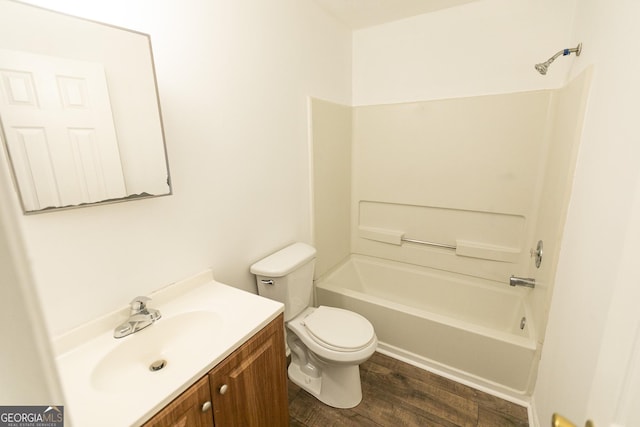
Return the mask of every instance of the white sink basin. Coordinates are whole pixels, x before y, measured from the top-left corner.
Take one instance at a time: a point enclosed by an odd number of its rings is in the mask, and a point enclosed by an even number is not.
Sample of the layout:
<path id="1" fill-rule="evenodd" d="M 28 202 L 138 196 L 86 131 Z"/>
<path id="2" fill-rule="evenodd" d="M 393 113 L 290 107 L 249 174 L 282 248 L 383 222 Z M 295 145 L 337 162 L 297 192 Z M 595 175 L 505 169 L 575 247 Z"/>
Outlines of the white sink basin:
<path id="1" fill-rule="evenodd" d="M 142 330 L 118 340 L 117 345 L 100 360 L 91 375 L 91 384 L 97 389 L 103 391 L 118 391 L 131 384 L 143 384 L 148 382 L 153 378 L 171 371 L 182 365 L 193 363 L 195 355 L 204 352 L 209 352 L 215 341 L 215 337 L 220 334 L 224 323 L 220 316 L 213 312 L 205 311 L 195 311 L 179 314 L 168 318 L 164 317 Z M 149 368 L 155 362 L 164 361 L 164 366 L 154 371 Z"/>
<path id="2" fill-rule="evenodd" d="M 151 325 L 131 335 L 118 339 L 113 338 L 114 329 L 128 317 L 129 308 L 125 307 L 57 338 L 54 342 L 58 371 L 65 397 L 65 416 L 75 426 L 107 427 L 118 426 L 139 426 L 199 379 L 254 334 L 284 311 L 281 304 L 215 281 L 210 270 L 151 294 L 150 308 L 158 309 L 163 316 Z M 160 360 L 167 362 L 163 368 L 152 372 L 149 365 Z"/>

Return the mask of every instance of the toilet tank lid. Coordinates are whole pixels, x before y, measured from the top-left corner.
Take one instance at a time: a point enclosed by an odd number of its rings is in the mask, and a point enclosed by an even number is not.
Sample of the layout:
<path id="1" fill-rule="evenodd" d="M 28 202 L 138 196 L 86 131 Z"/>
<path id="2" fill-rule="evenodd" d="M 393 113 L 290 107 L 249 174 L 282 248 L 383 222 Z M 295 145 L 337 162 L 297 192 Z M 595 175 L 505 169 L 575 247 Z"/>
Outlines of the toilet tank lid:
<path id="1" fill-rule="evenodd" d="M 295 243 L 278 251 L 255 263 L 249 268 L 252 274 L 271 277 L 281 277 L 286 275 L 315 258 L 316 248 L 304 243 Z"/>

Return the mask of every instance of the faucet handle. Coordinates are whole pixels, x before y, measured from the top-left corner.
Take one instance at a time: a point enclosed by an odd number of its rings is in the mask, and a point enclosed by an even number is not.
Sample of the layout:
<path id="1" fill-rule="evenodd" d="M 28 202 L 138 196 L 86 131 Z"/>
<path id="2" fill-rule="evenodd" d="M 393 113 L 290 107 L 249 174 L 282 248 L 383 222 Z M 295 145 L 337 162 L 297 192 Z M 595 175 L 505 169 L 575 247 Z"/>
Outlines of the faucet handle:
<path id="1" fill-rule="evenodd" d="M 137 313 L 141 311 L 146 309 L 146 303 L 151 300 L 151 298 L 144 296 L 140 296 L 136 297 L 130 302 L 131 308 L 132 313 Z"/>

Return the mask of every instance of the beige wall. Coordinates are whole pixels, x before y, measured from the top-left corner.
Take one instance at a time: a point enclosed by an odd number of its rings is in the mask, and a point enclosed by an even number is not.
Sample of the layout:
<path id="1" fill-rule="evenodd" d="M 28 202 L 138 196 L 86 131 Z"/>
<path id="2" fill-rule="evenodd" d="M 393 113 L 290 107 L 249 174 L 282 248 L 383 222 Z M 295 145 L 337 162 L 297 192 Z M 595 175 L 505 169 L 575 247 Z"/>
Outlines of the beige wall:
<path id="1" fill-rule="evenodd" d="M 310 107 L 312 115 L 312 134 L 313 172 L 314 236 L 313 240 L 317 253 L 315 276 L 319 277 L 351 254 L 350 241 L 351 178 L 352 150 L 352 111 L 350 107 L 312 98 Z"/>

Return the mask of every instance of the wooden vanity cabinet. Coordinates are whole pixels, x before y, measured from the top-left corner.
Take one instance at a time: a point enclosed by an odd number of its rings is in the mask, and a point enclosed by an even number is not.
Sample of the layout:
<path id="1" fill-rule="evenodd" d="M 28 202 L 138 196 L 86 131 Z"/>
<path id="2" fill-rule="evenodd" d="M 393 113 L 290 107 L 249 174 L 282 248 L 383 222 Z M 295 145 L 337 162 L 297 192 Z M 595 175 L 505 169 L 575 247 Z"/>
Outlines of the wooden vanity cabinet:
<path id="1" fill-rule="evenodd" d="M 213 369 L 209 374 L 214 412 L 215 427 L 281 427 L 289 426 L 289 417 L 287 391 L 286 360 L 284 344 L 284 331 L 283 314 L 273 321 Z"/>
<path id="2" fill-rule="evenodd" d="M 236 426 L 249 427 L 289 427 L 289 421 L 283 315 L 281 314 L 215 367 L 204 377 L 164 408 L 143 426 L 146 427 L 232 427 Z"/>
<path id="3" fill-rule="evenodd" d="M 184 392 L 159 412 L 143 426 L 146 427 L 214 427 L 212 415 L 210 389 L 209 382 L 207 377 L 203 377 L 199 381 Z"/>

